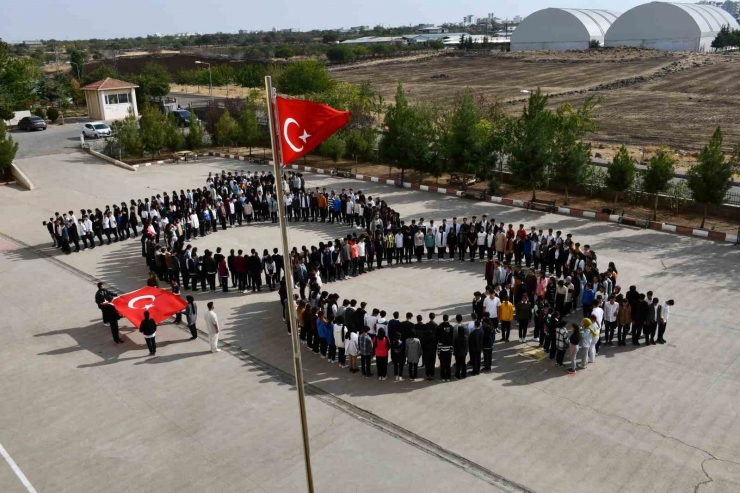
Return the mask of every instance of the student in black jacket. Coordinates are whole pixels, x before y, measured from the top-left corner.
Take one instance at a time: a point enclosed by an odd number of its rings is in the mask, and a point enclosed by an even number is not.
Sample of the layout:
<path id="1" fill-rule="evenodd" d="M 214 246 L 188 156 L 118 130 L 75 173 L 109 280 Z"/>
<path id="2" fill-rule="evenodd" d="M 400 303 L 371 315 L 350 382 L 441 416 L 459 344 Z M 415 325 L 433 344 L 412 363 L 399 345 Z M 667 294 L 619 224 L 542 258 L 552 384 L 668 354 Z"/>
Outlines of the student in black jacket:
<path id="1" fill-rule="evenodd" d="M 156 342 L 155 340 L 157 324 L 151 319 L 148 311 L 144 311 L 144 319 L 141 323 L 139 330 L 144 336 L 148 348 L 150 352 L 150 356 L 156 356 Z"/>
<path id="2" fill-rule="evenodd" d="M 637 301 L 633 307 L 632 312 L 632 317 L 633 321 L 632 326 L 632 344 L 639 347 L 640 344 L 639 340 L 647 319 L 649 306 L 644 293 L 640 293 Z"/>
<path id="3" fill-rule="evenodd" d="M 468 354 L 469 344 L 468 338 L 465 332 L 465 328 L 461 326 L 458 326 L 457 331 L 457 335 L 454 341 L 454 346 L 455 364 L 456 368 L 455 377 L 456 380 L 465 379 L 467 375 L 466 355 Z"/>
<path id="4" fill-rule="evenodd" d="M 102 316 L 104 325 L 109 325 L 109 322 L 107 318 L 107 314 L 104 308 L 104 304 L 108 301 L 110 301 L 113 297 L 109 291 L 104 287 L 104 283 L 100 282 L 97 285 L 98 289 L 95 295 L 95 302 L 101 311 Z"/>
<path id="5" fill-rule="evenodd" d="M 476 320 L 474 323 L 474 328 L 469 337 L 468 340 L 470 359 L 472 366 L 472 375 L 480 375 L 481 352 L 482 348 L 483 334 L 480 327 L 480 321 Z"/>
<path id="6" fill-rule="evenodd" d="M 125 342 L 119 338 L 120 337 L 118 321 L 121 317 L 112 303 L 108 302 L 103 303 L 103 309 L 104 315 L 109 322 L 112 336 L 115 343 L 118 344 Z"/>
<path id="7" fill-rule="evenodd" d="M 451 363 L 454 338 L 454 331 L 448 320 L 449 316 L 444 314 L 443 321 L 436 329 L 436 338 L 438 347 L 440 363 L 440 374 L 442 381 L 451 381 Z"/>
<path id="8" fill-rule="evenodd" d="M 437 325 L 434 321 L 434 314 L 430 312 L 430 322 L 425 325 L 423 330 L 421 339 L 422 351 L 422 358 L 424 363 L 426 376 L 427 380 L 434 380 L 435 372 L 437 344 L 436 337 L 436 331 Z"/>

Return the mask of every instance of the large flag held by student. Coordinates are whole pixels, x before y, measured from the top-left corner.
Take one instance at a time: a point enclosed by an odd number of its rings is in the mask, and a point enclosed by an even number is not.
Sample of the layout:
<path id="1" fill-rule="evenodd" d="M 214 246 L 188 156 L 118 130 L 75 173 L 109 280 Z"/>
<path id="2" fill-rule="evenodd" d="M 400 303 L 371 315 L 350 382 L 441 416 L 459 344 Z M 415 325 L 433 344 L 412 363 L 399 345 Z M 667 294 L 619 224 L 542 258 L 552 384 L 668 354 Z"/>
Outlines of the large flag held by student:
<path id="1" fill-rule="evenodd" d="M 340 128 L 349 122 L 350 114 L 345 111 L 340 111 L 323 104 L 310 101 L 295 99 L 290 99 L 277 96 L 275 101 L 278 117 L 278 129 L 282 145 L 283 164 L 287 165 L 298 159 L 318 146 L 327 139 Z"/>
<path id="2" fill-rule="evenodd" d="M 160 323 L 175 314 L 185 309 L 187 304 L 185 300 L 170 292 L 157 288 L 147 286 L 136 291 L 124 294 L 113 299 L 112 303 L 118 312 L 138 328 L 144 318 L 144 312 L 149 311 L 150 316 L 156 323 Z"/>

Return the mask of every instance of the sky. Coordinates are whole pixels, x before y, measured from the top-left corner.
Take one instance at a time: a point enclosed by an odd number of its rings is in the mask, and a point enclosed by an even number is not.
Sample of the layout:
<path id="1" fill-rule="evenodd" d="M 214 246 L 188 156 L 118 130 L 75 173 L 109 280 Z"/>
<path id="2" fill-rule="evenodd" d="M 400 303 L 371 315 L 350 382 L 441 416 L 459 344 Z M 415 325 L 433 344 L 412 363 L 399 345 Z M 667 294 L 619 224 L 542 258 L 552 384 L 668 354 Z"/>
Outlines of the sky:
<path id="1" fill-rule="evenodd" d="M 362 0 L 271 0 L 260 2 L 253 0 L 134 0 L 119 1 L 103 0 L 87 2 L 79 0 L 0 0 L 0 39 L 11 41 L 39 39 L 56 39 L 63 40 L 146 36 L 154 33 L 171 34 L 182 32 L 199 32 L 206 33 L 225 32 L 234 33 L 240 30 L 263 30 L 291 28 L 303 30 L 328 29 L 363 25 L 374 26 L 380 24 L 388 26 L 415 25 L 421 23 L 440 24 L 444 22 L 461 21 L 464 15 L 483 17 L 492 12 L 496 17 L 511 18 L 517 15 L 524 16 L 543 8 L 554 7 L 611 9 L 622 12 L 646 1 L 634 0 L 565 0 L 563 4 L 552 0 L 531 0 L 527 2 L 504 0 L 489 3 L 470 0 Z"/>

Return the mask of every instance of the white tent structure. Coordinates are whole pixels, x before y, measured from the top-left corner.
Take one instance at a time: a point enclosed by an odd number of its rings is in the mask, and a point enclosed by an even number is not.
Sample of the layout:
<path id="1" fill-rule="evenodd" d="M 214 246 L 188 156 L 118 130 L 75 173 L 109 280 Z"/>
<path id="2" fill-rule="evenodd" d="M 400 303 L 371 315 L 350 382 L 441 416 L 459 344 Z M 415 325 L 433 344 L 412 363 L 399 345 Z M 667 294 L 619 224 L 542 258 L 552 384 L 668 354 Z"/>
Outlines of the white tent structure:
<path id="1" fill-rule="evenodd" d="M 722 26 L 728 26 L 732 29 L 740 28 L 737 21 L 726 11 L 720 8 L 708 5 L 659 2 L 652 2 L 632 8 L 620 16 L 607 31 L 604 46 L 610 47 L 623 46 L 651 48 L 668 51 L 683 51 L 706 52 L 711 51 L 711 44 Z"/>
<path id="2" fill-rule="evenodd" d="M 511 51 L 538 50 L 584 50 L 589 48 L 589 44 L 592 40 L 596 40 L 603 46 L 605 33 L 621 14 L 609 10 L 552 8 L 547 8 L 536 12 L 526 17 L 519 25 L 511 37 Z"/>

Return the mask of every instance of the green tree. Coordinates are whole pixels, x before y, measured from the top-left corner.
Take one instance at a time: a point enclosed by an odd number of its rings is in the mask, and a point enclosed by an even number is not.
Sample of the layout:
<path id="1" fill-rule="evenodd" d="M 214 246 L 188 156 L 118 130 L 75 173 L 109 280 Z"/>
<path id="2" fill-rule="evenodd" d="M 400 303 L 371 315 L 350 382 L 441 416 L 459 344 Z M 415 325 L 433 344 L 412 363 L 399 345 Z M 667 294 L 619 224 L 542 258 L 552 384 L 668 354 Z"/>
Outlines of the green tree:
<path id="1" fill-rule="evenodd" d="M 544 184 L 547 178 L 547 172 L 553 161 L 554 155 L 553 145 L 555 138 L 555 117 L 551 111 L 547 109 L 548 96 L 543 94 L 539 88 L 530 94 L 527 104 L 524 108 L 522 116 L 517 119 L 510 121 L 508 132 L 509 168 L 515 183 L 532 191 L 532 200 L 536 200 L 536 190 Z"/>
<path id="2" fill-rule="evenodd" d="M 14 119 L 15 115 L 15 112 L 13 111 L 11 106 L 7 103 L 2 103 L 4 104 L 0 104 L 0 120 L 10 120 Z"/>
<path id="3" fill-rule="evenodd" d="M 166 147 L 172 151 L 175 152 L 179 151 L 183 145 L 183 136 L 179 128 L 179 125 L 175 117 L 174 113 L 170 113 L 167 117 L 164 133 L 164 142 Z"/>
<path id="4" fill-rule="evenodd" d="M 421 105 L 409 106 L 402 84 L 398 83 L 394 105 L 387 108 L 384 120 L 384 132 L 380 142 L 380 155 L 393 162 L 403 170 L 407 167 L 423 172 L 429 169 L 434 160 L 432 145 L 437 138 L 429 108 Z"/>
<path id="5" fill-rule="evenodd" d="M 280 45 L 275 48 L 275 58 L 279 58 L 286 59 L 293 57 L 294 53 L 292 49 L 287 45 Z"/>
<path id="6" fill-rule="evenodd" d="M 551 176 L 554 181 L 564 186 L 565 190 L 565 204 L 568 205 L 569 199 L 569 187 L 583 185 L 587 180 L 591 166 L 591 145 L 581 141 L 585 134 L 596 130 L 594 108 L 602 100 L 594 96 L 589 96 L 581 107 L 577 110 L 567 103 L 559 107 L 555 115 L 555 126 L 554 157 L 552 165 Z"/>
<path id="7" fill-rule="evenodd" d="M 4 122 L 0 118 L 0 176 L 6 173 L 14 159 L 18 150 L 19 146 L 6 131 Z"/>
<path id="8" fill-rule="evenodd" d="M 322 156 L 329 158 L 336 164 L 344 154 L 346 149 L 346 144 L 344 139 L 339 134 L 334 134 L 323 142 L 320 146 L 319 150 Z"/>
<path id="9" fill-rule="evenodd" d="M 139 123 L 140 127 L 140 133 L 143 150 L 148 153 L 153 157 L 161 152 L 165 144 L 165 135 L 166 119 L 163 113 L 157 108 L 152 105 L 145 104 L 143 107 L 142 116 Z"/>
<path id="10" fill-rule="evenodd" d="M 38 107 L 34 109 L 33 114 L 38 117 L 42 119 L 46 119 L 46 112 L 45 108 L 42 107 Z"/>
<path id="11" fill-rule="evenodd" d="M 347 132 L 344 139 L 346 146 L 346 154 L 352 158 L 357 164 L 358 159 L 366 159 L 372 155 L 372 144 L 368 139 L 369 134 L 365 129 L 353 128 Z M 368 130 L 372 132 L 372 128 L 368 127 Z"/>
<path id="12" fill-rule="evenodd" d="M 333 63 L 348 63 L 355 60 L 355 53 L 352 47 L 345 45 L 335 45 L 328 49 L 326 53 L 326 56 L 329 61 Z"/>
<path id="13" fill-rule="evenodd" d="M 635 161 L 629 154 L 626 147 L 623 144 L 613 159 L 612 163 L 608 166 L 606 180 L 606 186 L 615 192 L 615 208 L 618 202 L 619 193 L 627 191 L 631 186 L 634 181 L 636 172 Z"/>
<path id="14" fill-rule="evenodd" d="M 4 61 L 0 58 L 0 105 L 7 105 L 14 110 L 23 109 L 28 109 L 32 104 L 38 100 L 38 86 L 41 80 L 42 76 L 40 69 L 32 59 L 28 58 L 8 58 Z M 0 41 L 0 45 L 5 44 Z"/>
<path id="15" fill-rule="evenodd" d="M 239 136 L 239 127 L 236 122 L 226 110 L 225 110 L 216 124 L 215 128 L 215 132 L 218 143 L 223 146 L 231 147 L 237 140 Z"/>
<path id="16" fill-rule="evenodd" d="M 139 86 L 136 90 L 137 102 L 138 106 L 143 106 L 152 97 L 163 97 L 170 93 L 170 75 L 165 67 L 156 63 L 150 62 L 145 64 L 141 71 L 138 75 L 128 75 L 124 76 L 124 80 L 138 85 Z"/>
<path id="17" fill-rule="evenodd" d="M 188 149 L 195 151 L 202 147 L 203 139 L 203 131 L 198 119 L 193 111 L 191 114 L 190 122 L 187 134 L 185 138 Z"/>
<path id="18" fill-rule="evenodd" d="M 659 193 L 666 192 L 675 172 L 675 164 L 677 161 L 670 153 L 666 147 L 660 147 L 648 162 L 643 178 L 643 186 L 645 193 L 654 194 L 653 220 L 657 220 L 657 212 Z"/>
<path id="19" fill-rule="evenodd" d="M 264 87 L 264 78 L 266 74 L 266 71 L 264 67 L 259 65 L 250 64 L 239 68 L 236 71 L 235 78 L 235 82 L 244 87 L 254 88 L 259 87 Z"/>
<path id="20" fill-rule="evenodd" d="M 49 107 L 47 111 L 47 116 L 48 118 L 51 123 L 55 123 L 57 120 L 59 116 L 59 111 L 55 108 L 53 107 Z"/>
<path id="21" fill-rule="evenodd" d="M 136 117 L 130 113 L 122 120 L 118 120 L 112 123 L 111 127 L 112 131 L 112 139 L 126 155 L 130 156 L 141 157 L 143 154 L 143 147 L 138 124 Z"/>
<path id="22" fill-rule="evenodd" d="M 296 62 L 290 63 L 278 73 L 275 78 L 275 85 L 281 93 L 291 95 L 302 95 L 310 93 L 320 93 L 329 89 L 333 86 L 334 82 L 331 78 L 324 64 L 314 60 L 304 60 Z"/>
<path id="23" fill-rule="evenodd" d="M 257 104 L 252 98 L 248 98 L 243 108 L 240 113 L 238 118 L 239 134 L 238 142 L 244 146 L 249 147 L 249 154 L 252 155 L 252 147 L 260 145 L 264 143 L 264 134 L 256 113 L 257 108 Z"/>
<path id="24" fill-rule="evenodd" d="M 76 78 L 80 79 L 83 77 L 84 69 L 84 65 L 86 57 L 84 52 L 76 49 L 69 50 L 70 64 L 74 74 L 75 74 Z"/>
<path id="25" fill-rule="evenodd" d="M 367 46 L 362 45 L 358 45 L 353 48 L 354 57 L 358 59 L 367 57 L 370 53 L 370 51 Z"/>
<path id="26" fill-rule="evenodd" d="M 737 152 L 730 161 L 726 161 L 722 149 L 723 135 L 720 127 L 718 126 L 707 145 L 701 150 L 697 163 L 690 168 L 686 174 L 688 186 L 696 202 L 703 205 L 703 213 L 700 228 L 704 228 L 709 204 L 716 205 L 722 204 L 728 191 L 731 187 L 733 171 L 739 167 L 740 163 L 737 159 Z"/>
<path id="27" fill-rule="evenodd" d="M 441 40 L 432 40 L 427 43 L 427 45 L 430 49 L 439 50 L 444 49 L 445 46 L 443 41 Z"/>
<path id="28" fill-rule="evenodd" d="M 447 130 L 442 138 L 442 154 L 448 159 L 448 170 L 470 173 L 476 173 L 481 166 L 483 145 L 482 134 L 478 126 L 481 119 L 481 115 L 473 100 L 472 93 L 467 89 L 451 114 L 449 124 L 446 126 Z"/>
<path id="29" fill-rule="evenodd" d="M 730 30 L 729 25 L 723 25 L 712 42 L 711 47 L 716 50 L 723 50 L 731 45 L 732 39 L 732 34 Z"/>
<path id="30" fill-rule="evenodd" d="M 82 79 L 83 86 L 88 85 L 94 82 L 108 78 L 115 78 L 117 77 L 115 69 L 111 66 L 107 64 L 103 63 L 96 68 L 91 72 L 85 73 Z"/>

